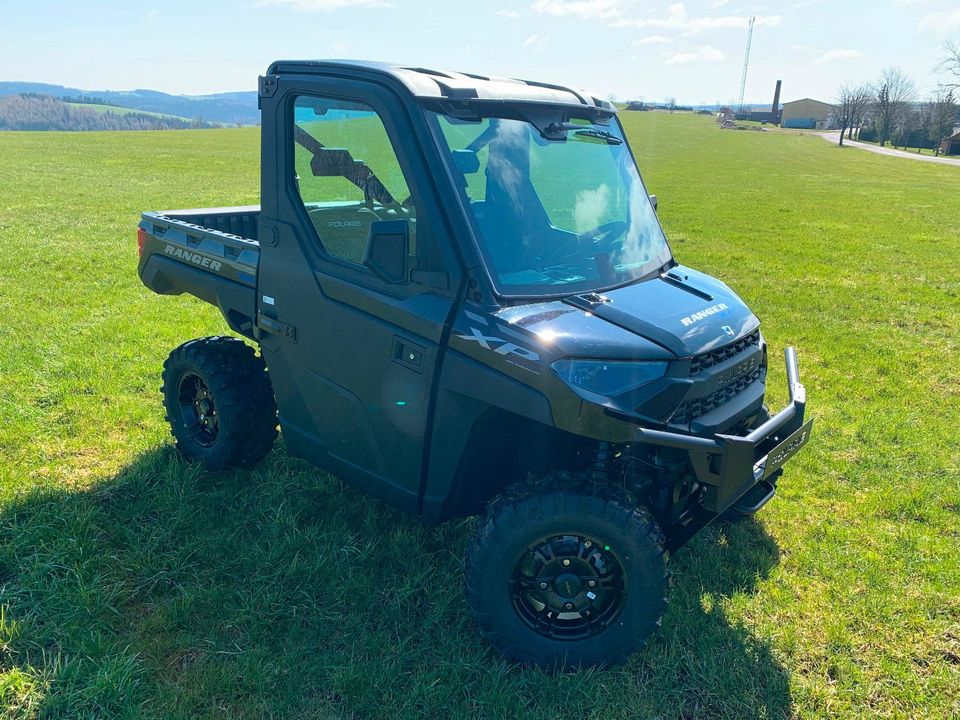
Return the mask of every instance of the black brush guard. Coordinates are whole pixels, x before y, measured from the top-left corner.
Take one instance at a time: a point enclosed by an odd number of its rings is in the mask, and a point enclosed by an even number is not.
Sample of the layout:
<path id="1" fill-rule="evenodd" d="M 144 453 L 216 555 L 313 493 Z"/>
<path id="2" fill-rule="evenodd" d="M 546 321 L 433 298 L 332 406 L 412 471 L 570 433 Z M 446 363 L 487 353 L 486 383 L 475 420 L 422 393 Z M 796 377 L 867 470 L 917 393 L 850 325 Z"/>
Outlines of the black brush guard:
<path id="1" fill-rule="evenodd" d="M 641 428 L 636 429 L 637 441 L 680 449 L 688 451 L 697 478 L 707 488 L 702 500 L 703 508 L 710 513 L 718 515 L 734 505 L 743 512 L 755 512 L 773 496 L 773 482 L 784 464 L 808 442 L 813 420 L 804 421 L 806 400 L 804 386 L 800 383 L 796 352 L 791 346 L 785 350 L 785 357 L 790 403 L 782 410 L 744 436 L 718 434 L 708 438 Z M 744 498 L 743 508 L 737 503 Z"/>

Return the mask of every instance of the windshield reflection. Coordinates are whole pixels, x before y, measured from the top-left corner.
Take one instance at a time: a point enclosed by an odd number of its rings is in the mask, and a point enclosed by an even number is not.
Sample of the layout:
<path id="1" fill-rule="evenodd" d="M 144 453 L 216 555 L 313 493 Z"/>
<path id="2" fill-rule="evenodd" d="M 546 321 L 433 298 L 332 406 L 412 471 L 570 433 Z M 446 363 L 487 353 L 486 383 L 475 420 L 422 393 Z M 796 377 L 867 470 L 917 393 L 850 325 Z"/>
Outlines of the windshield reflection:
<path id="1" fill-rule="evenodd" d="M 478 121 L 463 121 L 435 113 L 450 159 L 451 168 L 477 232 L 485 258 L 500 291 L 509 295 L 553 295 L 595 290 L 627 283 L 650 274 L 671 261 L 671 254 L 618 122 L 597 126 L 584 119 L 552 124 L 542 132 L 529 122 L 506 118 L 484 118 Z"/>

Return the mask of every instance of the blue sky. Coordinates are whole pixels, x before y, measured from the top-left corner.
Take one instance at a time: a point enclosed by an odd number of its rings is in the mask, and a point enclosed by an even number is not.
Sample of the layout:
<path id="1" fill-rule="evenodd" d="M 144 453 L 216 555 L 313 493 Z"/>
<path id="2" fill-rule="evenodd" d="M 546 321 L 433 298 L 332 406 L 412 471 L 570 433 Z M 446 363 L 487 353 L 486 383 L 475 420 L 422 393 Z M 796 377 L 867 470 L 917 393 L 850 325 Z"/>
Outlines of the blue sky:
<path id="1" fill-rule="evenodd" d="M 0 0 L 0 80 L 45 81 L 89 89 L 147 88 L 191 94 L 255 88 L 256 78 L 272 59 L 338 57 L 371 59 L 568 83 L 606 95 L 659 101 L 669 96 L 691 103 L 727 102 L 737 97 L 748 16 L 757 15 L 746 100 L 769 103 L 775 79 L 784 80 L 783 100 L 809 96 L 830 99 L 843 81 L 873 80 L 885 65 L 900 64 L 925 92 L 936 87 L 935 67 L 945 40 L 960 41 L 960 3 L 943 0 L 789 0 L 782 2 L 744 2 L 740 0 L 691 0 L 685 3 L 626 0 L 481 0 L 477 2 L 398 0 L 171 0 L 141 3 L 116 1 Z"/>

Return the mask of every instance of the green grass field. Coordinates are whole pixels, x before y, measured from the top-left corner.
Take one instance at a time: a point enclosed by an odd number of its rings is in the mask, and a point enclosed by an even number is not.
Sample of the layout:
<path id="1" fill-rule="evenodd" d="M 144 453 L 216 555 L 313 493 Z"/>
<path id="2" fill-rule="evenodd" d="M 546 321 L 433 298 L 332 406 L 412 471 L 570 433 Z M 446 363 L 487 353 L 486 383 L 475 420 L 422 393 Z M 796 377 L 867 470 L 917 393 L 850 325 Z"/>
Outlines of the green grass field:
<path id="1" fill-rule="evenodd" d="M 73 107 L 88 109 L 98 113 L 105 113 L 110 112 L 118 115 L 137 114 L 160 118 L 168 118 L 187 121 L 194 120 L 190 118 L 162 113 L 118 106 L 106 105 L 94 103 L 68 103 Z"/>
<path id="2" fill-rule="evenodd" d="M 256 203 L 258 196 L 258 129 L 107 133 L 0 133 L 0 303 L 0 653 L 0 707 L 5 718 L 664 718 L 947 718 L 960 716 L 960 376 L 960 200 L 957 169 L 833 147 L 817 136 L 719 131 L 709 117 L 625 112 L 625 124 L 679 261 L 723 278 L 756 310 L 777 359 L 788 342 L 797 345 L 811 409 L 818 419 L 812 444 L 789 465 L 776 499 L 755 522 L 710 528 L 674 557 L 672 601 L 659 634 L 625 668 L 554 676 L 504 665 L 480 640 L 464 605 L 461 565 L 471 520 L 430 529 L 285 454 L 281 444 L 255 471 L 211 475 L 183 464 L 172 450 L 159 401 L 159 367 L 170 348 L 190 338 L 225 330 L 216 310 L 192 299 L 153 296 L 137 280 L 135 229 L 140 210 Z M 785 402 L 784 374 L 777 360 L 769 380 L 773 405 Z"/>

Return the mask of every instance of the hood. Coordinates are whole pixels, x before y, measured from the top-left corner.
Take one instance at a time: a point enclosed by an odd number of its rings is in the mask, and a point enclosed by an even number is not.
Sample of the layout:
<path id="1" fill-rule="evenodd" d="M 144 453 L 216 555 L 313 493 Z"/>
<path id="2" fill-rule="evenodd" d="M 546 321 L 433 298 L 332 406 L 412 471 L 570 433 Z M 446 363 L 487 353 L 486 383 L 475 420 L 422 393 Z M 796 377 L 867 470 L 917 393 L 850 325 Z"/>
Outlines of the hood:
<path id="1" fill-rule="evenodd" d="M 759 320 L 730 288 L 716 279 L 682 266 L 677 266 L 665 275 L 599 294 L 585 293 L 550 302 L 506 308 L 498 314 L 503 320 L 532 332 L 564 354 L 610 358 L 663 359 L 696 355 L 724 345 L 759 327 Z"/>

